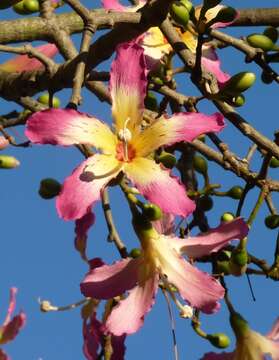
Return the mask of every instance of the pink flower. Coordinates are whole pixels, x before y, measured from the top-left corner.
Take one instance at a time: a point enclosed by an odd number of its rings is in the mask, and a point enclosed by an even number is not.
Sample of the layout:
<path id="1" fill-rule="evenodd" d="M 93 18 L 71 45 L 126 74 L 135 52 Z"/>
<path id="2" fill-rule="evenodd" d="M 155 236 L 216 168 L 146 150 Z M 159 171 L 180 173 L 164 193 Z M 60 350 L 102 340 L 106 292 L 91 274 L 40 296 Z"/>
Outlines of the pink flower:
<path id="1" fill-rule="evenodd" d="M 266 359 L 265 355 L 269 355 L 271 360 L 279 360 L 279 319 L 278 317 L 271 330 L 267 335 L 264 336 L 250 329 L 248 325 L 246 329 L 243 334 L 237 335 L 236 348 L 233 352 L 229 353 L 224 352 L 218 354 L 213 352 L 205 354 L 201 360 L 262 360 Z"/>
<path id="2" fill-rule="evenodd" d="M 142 128 L 143 112 L 147 81 L 143 49 L 134 44 L 124 44 L 118 47 L 116 59 L 112 62 L 110 81 L 110 90 L 112 101 L 112 109 L 114 134 L 108 126 L 99 120 L 86 114 L 71 110 L 54 109 L 38 112 L 28 118 L 26 136 L 34 143 L 48 144 L 69 146 L 75 144 L 89 144 L 102 151 L 90 157 L 74 170 L 71 176 L 66 179 L 61 192 L 57 199 L 57 207 L 59 215 L 66 220 L 79 219 L 87 213 L 90 206 L 100 199 L 100 194 L 103 188 L 122 171 L 128 178 L 149 201 L 158 205 L 165 212 L 185 216 L 189 215 L 195 208 L 195 203 L 186 196 L 185 189 L 174 176 L 149 157 L 159 147 L 183 141 L 191 141 L 201 134 L 208 132 L 219 132 L 224 126 L 223 115 L 216 113 L 210 116 L 199 113 L 177 113 L 170 118 L 162 117 L 153 122 L 150 126 Z"/>
<path id="3" fill-rule="evenodd" d="M 207 313 L 212 313 L 218 310 L 219 306 L 218 300 L 224 296 L 224 289 L 216 279 L 198 269 L 182 258 L 181 254 L 183 253 L 192 258 L 200 257 L 216 251 L 227 244 L 231 239 L 240 239 L 246 236 L 248 232 L 248 227 L 242 219 L 238 218 L 228 223 L 222 224 L 218 227 L 196 237 L 182 239 L 158 234 L 153 227 L 137 231 L 142 245 L 142 254 L 136 259 L 127 258 L 110 265 L 105 265 L 92 269 L 85 277 L 81 285 L 81 290 L 84 295 L 98 299 L 109 299 L 129 291 L 128 296 L 113 308 L 105 323 L 107 331 L 117 336 L 134 333 L 142 326 L 145 314 L 151 310 L 160 280 L 167 286 L 174 285 L 178 290 L 181 296 L 189 305 Z M 187 316 L 188 307 L 180 306 L 182 316 Z"/>
<path id="4" fill-rule="evenodd" d="M 16 297 L 17 289 L 15 288 L 11 288 L 10 291 L 10 301 L 6 317 L 4 322 L 0 328 L 0 345 L 2 345 L 12 341 L 17 335 L 18 333 L 25 324 L 26 320 L 26 316 L 25 315 L 22 311 L 17 315 L 12 318 L 11 317 L 15 309 L 16 303 Z M 9 358 L 1 348 L 0 351 L 0 360 L 9 360 Z"/>
<path id="5" fill-rule="evenodd" d="M 25 55 L 19 55 L 9 60 L 2 64 L 0 64 L 0 70 L 1 70 L 9 72 L 19 72 L 28 71 L 39 70 L 44 68 L 44 66 L 40 61 L 35 58 L 30 58 L 29 56 Z M 51 58 L 55 56 L 57 54 L 58 50 L 56 46 L 53 44 L 49 43 L 37 47 L 36 49 L 45 55 Z"/>

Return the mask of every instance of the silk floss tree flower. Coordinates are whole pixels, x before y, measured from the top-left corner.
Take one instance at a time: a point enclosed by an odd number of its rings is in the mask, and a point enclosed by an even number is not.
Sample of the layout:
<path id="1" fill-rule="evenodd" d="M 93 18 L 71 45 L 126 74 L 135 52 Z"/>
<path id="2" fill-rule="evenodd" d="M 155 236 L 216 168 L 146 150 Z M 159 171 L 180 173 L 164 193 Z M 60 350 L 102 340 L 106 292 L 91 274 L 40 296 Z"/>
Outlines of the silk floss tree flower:
<path id="1" fill-rule="evenodd" d="M 217 354 L 212 352 L 205 354 L 201 360 L 263 360 L 268 359 L 275 360 L 279 360 L 279 317 L 275 322 L 270 332 L 265 336 L 252 330 L 239 313 L 235 313 L 231 315 L 231 324 L 236 336 L 236 347 L 234 351 L 230 353 L 225 352 Z"/>
<path id="2" fill-rule="evenodd" d="M 105 323 L 106 330 L 113 335 L 119 336 L 136 332 L 143 323 L 145 314 L 149 312 L 154 302 L 154 298 L 160 282 L 169 290 L 172 284 L 176 287 L 181 297 L 189 305 L 183 305 L 176 299 L 176 303 L 180 310 L 181 316 L 186 317 L 191 316 L 192 312 L 189 306 L 194 307 L 206 313 L 215 313 L 219 308 L 219 301 L 224 295 L 224 289 L 215 278 L 201 271 L 182 258 L 182 254 L 186 254 L 191 259 L 198 258 L 217 251 L 233 239 L 242 239 L 248 234 L 248 227 L 242 219 L 238 218 L 228 223 L 222 224 L 218 227 L 198 236 L 181 239 L 174 236 L 168 236 L 158 233 L 149 222 L 144 220 L 140 217 L 134 217 L 133 225 L 141 243 L 141 255 L 135 259 L 127 258 L 110 265 L 104 265 L 90 270 L 81 284 L 81 291 L 85 296 L 97 299 L 109 299 L 129 291 L 128 295 L 113 308 Z"/>
<path id="3" fill-rule="evenodd" d="M 112 100 L 113 132 L 108 125 L 86 114 L 70 109 L 52 109 L 38 112 L 29 117 L 27 124 L 26 135 L 33 143 L 60 145 L 89 144 L 102 151 L 91 156 L 75 169 L 71 176 L 67 178 L 57 199 L 57 209 L 60 216 L 66 220 L 72 220 L 81 218 L 88 212 L 92 204 L 99 200 L 102 189 L 122 171 L 136 187 L 140 193 L 153 203 L 159 206 L 164 212 L 177 214 L 184 217 L 190 214 L 195 208 L 195 203 L 187 197 L 184 186 L 167 170 L 150 158 L 150 154 L 163 145 L 169 145 L 183 141 L 191 141 L 203 133 L 220 131 L 224 126 L 223 116 L 218 112 L 210 116 L 200 113 L 178 113 L 168 118 L 164 116 L 154 121 L 150 126 L 143 128 L 142 124 L 147 82 L 146 77 L 146 70 L 143 49 L 134 43 L 120 45 L 117 50 L 117 55 L 112 64 L 110 76 L 110 92 Z"/>

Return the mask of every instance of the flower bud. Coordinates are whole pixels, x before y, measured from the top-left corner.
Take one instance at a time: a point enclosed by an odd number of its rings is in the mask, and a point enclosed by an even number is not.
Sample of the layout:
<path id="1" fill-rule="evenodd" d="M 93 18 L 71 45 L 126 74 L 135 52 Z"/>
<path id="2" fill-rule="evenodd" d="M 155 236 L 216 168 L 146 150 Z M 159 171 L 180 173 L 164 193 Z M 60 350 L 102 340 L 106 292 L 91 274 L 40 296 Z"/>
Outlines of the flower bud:
<path id="1" fill-rule="evenodd" d="M 200 197 L 198 201 L 199 207 L 205 212 L 206 212 L 212 209 L 213 205 L 213 201 L 211 197 L 207 195 Z"/>
<path id="2" fill-rule="evenodd" d="M 189 14 L 193 12 L 194 12 L 194 8 L 192 2 L 188 0 L 180 0 L 183 5 L 187 10 L 189 13 Z"/>
<path id="3" fill-rule="evenodd" d="M 234 96 L 238 95 L 243 92 L 250 88 L 253 84 L 255 82 L 256 78 L 255 74 L 250 72 L 241 72 L 233 76 L 225 83 L 223 88 L 221 89 L 220 93 L 225 94 L 233 95 Z"/>
<path id="4" fill-rule="evenodd" d="M 230 273 L 235 276 L 239 276 L 243 275 L 246 271 L 247 267 L 248 256 L 247 252 L 245 248 L 235 248 L 232 252 L 229 264 Z"/>
<path id="5" fill-rule="evenodd" d="M 221 261 L 217 260 L 216 265 L 215 271 L 217 274 L 221 274 L 228 275 L 230 274 L 230 270 L 229 261 Z"/>
<path id="6" fill-rule="evenodd" d="M 43 94 L 38 97 L 38 101 L 43 104 L 48 106 L 49 104 L 49 93 L 45 93 Z M 53 107 L 55 108 L 59 108 L 60 104 L 60 101 L 58 97 L 53 96 L 53 101 L 52 99 Z"/>
<path id="7" fill-rule="evenodd" d="M 272 157 L 269 165 L 271 168 L 275 168 L 279 167 L 279 160 L 277 158 L 273 157 Z"/>
<path id="8" fill-rule="evenodd" d="M 162 151 L 160 155 L 157 158 L 157 160 L 165 166 L 166 168 L 171 169 L 176 165 L 176 157 L 172 154 L 165 151 Z"/>
<path id="9" fill-rule="evenodd" d="M 223 222 L 228 222 L 232 221 L 235 217 L 231 212 L 227 212 L 223 213 L 223 214 L 220 219 L 222 223 Z"/>
<path id="10" fill-rule="evenodd" d="M 278 39 L 278 31 L 275 27 L 271 26 L 268 27 L 264 30 L 263 35 L 267 36 L 273 43 L 276 43 Z"/>
<path id="11" fill-rule="evenodd" d="M 230 320 L 231 326 L 237 338 L 239 338 L 245 336 L 249 330 L 249 326 L 248 323 L 239 313 L 233 312 L 230 316 Z"/>
<path id="12" fill-rule="evenodd" d="M 201 174 L 206 175 L 208 170 L 208 168 L 207 161 L 201 156 L 196 155 L 193 159 L 193 166 L 195 170 L 196 171 Z"/>
<path id="13" fill-rule="evenodd" d="M 136 214 L 138 215 L 134 215 L 132 220 L 133 226 L 140 240 L 144 241 L 149 239 L 150 237 L 155 236 L 157 235 L 156 231 L 153 229 L 152 224 L 146 217 L 140 214 Z"/>
<path id="14" fill-rule="evenodd" d="M 175 22 L 183 27 L 186 27 L 188 23 L 190 17 L 188 9 L 184 6 L 183 2 L 178 0 L 176 0 L 171 4 L 170 9 L 170 14 Z"/>
<path id="15" fill-rule="evenodd" d="M 219 11 L 214 20 L 216 22 L 228 23 L 234 21 L 237 16 L 237 12 L 234 8 L 230 7 L 224 7 Z"/>
<path id="16" fill-rule="evenodd" d="M 15 157 L 7 155 L 0 155 L 0 168 L 3 169 L 12 169 L 18 167 L 20 163 Z"/>
<path id="17" fill-rule="evenodd" d="M 223 333 L 217 333 L 209 335 L 208 334 L 207 339 L 212 345 L 218 348 L 227 348 L 230 344 L 230 340 L 228 336 Z"/>
<path id="18" fill-rule="evenodd" d="M 51 199 L 58 195 L 60 193 L 61 189 L 61 184 L 56 180 L 51 178 L 47 178 L 40 181 L 39 195 L 44 199 Z"/>
<path id="19" fill-rule="evenodd" d="M 272 215 L 268 215 L 265 219 L 265 223 L 266 227 L 270 229 L 274 229 L 278 227 L 279 227 L 279 215 L 277 214 L 270 214 Z"/>
<path id="20" fill-rule="evenodd" d="M 13 9 L 17 14 L 24 15 L 29 14 L 29 13 L 24 7 L 24 3 L 25 2 L 21 1 L 19 2 L 14 5 L 13 4 Z"/>
<path id="21" fill-rule="evenodd" d="M 258 34 L 250 34 L 246 39 L 249 45 L 255 48 L 259 48 L 263 50 L 264 51 L 269 51 L 273 49 L 274 45 L 273 41 L 268 37 L 266 35 Z"/>
<path id="22" fill-rule="evenodd" d="M 228 101 L 229 104 L 234 107 L 240 107 L 244 105 L 245 103 L 245 98 L 243 94 L 239 94 Z"/>
<path id="23" fill-rule="evenodd" d="M 137 248 L 133 248 L 130 252 L 129 255 L 130 257 L 135 258 L 139 257 L 141 254 L 141 249 Z"/>
<path id="24" fill-rule="evenodd" d="M 161 219 L 163 214 L 162 213 L 161 208 L 156 205 L 151 203 L 147 203 L 143 205 L 143 215 L 150 221 L 155 221 Z"/>
<path id="25" fill-rule="evenodd" d="M 267 84 L 271 84 L 273 81 L 274 80 L 271 74 L 265 71 L 263 71 L 261 75 L 261 79 L 263 83 Z"/>
<path id="26" fill-rule="evenodd" d="M 29 13 L 33 13 L 38 12 L 40 7 L 39 8 L 39 4 L 38 0 L 23 0 L 23 6 L 25 10 Z"/>
<path id="27" fill-rule="evenodd" d="M 234 199 L 239 200 L 241 197 L 243 192 L 243 188 L 240 186 L 236 186 L 232 187 L 227 193 L 227 197 L 228 196 Z"/>

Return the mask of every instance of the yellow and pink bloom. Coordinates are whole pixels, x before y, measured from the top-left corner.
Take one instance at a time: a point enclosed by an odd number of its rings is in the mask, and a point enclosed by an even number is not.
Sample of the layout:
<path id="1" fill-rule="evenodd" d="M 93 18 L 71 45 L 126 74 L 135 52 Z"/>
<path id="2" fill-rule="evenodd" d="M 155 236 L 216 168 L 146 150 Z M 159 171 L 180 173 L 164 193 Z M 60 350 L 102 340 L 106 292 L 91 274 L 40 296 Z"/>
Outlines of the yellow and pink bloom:
<path id="1" fill-rule="evenodd" d="M 57 209 L 60 216 L 66 220 L 78 219 L 84 216 L 95 202 L 99 200 L 102 189 L 121 172 L 138 188 L 139 192 L 151 202 L 159 206 L 164 212 L 171 213 L 185 217 L 195 209 L 195 203 L 187 197 L 185 187 L 167 170 L 150 158 L 150 154 L 159 147 L 183 141 L 192 141 L 203 133 L 220 131 L 224 126 L 223 116 L 218 112 L 210 116 L 200 113 L 178 113 L 168 118 L 164 116 L 154 121 L 150 126 L 143 128 L 142 124 L 147 82 L 145 60 L 142 47 L 134 43 L 118 46 L 116 59 L 112 63 L 110 78 L 110 92 L 112 100 L 112 111 L 114 132 L 103 122 L 86 114 L 70 109 L 52 109 L 38 112 L 29 117 L 27 123 L 26 136 L 34 143 L 59 145 L 68 146 L 76 144 L 88 144 L 103 152 L 95 154 L 87 159 L 67 178 L 57 199 Z"/>
<path id="2" fill-rule="evenodd" d="M 85 296 L 100 299 L 109 299 L 123 294 L 129 290 L 128 296 L 113 308 L 105 323 L 106 330 L 110 333 L 117 336 L 134 333 L 142 326 L 146 313 L 150 311 L 160 282 L 168 285 L 174 285 L 187 304 L 206 313 L 215 313 L 219 308 L 218 301 L 224 297 L 224 289 L 215 278 L 193 266 L 181 256 L 185 254 L 192 259 L 201 257 L 217 251 L 233 239 L 242 239 L 248 234 L 248 227 L 242 219 L 238 218 L 228 223 L 222 224 L 218 227 L 198 236 L 182 239 L 171 236 L 160 234 L 153 228 L 138 233 L 142 245 L 141 255 L 135 259 L 127 258 L 110 265 L 105 265 L 91 269 L 81 284 L 81 291 Z"/>

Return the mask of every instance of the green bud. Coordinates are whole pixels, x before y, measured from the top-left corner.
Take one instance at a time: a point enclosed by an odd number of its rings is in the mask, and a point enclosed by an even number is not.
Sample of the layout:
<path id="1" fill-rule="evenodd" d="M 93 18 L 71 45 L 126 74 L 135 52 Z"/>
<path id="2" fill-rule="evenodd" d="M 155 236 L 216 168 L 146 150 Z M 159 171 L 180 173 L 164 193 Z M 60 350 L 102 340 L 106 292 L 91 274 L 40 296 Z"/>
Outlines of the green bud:
<path id="1" fill-rule="evenodd" d="M 150 239 L 150 237 L 153 237 L 157 235 L 157 232 L 153 229 L 152 224 L 146 217 L 140 214 L 138 214 L 133 216 L 133 221 L 132 219 L 133 226 L 139 238 L 139 239 L 144 241 Z"/>
<path id="2" fill-rule="evenodd" d="M 216 273 L 221 274 L 228 275 L 230 274 L 230 270 L 229 261 L 219 261 L 219 259 L 216 263 Z"/>
<path id="3" fill-rule="evenodd" d="M 153 111 L 158 111 L 158 105 L 156 97 L 154 93 L 150 91 L 149 90 L 145 98 L 144 103 L 146 108 Z"/>
<path id="4" fill-rule="evenodd" d="M 229 264 L 230 273 L 235 276 L 239 276 L 243 275 L 246 271 L 247 267 L 248 255 L 246 249 L 242 248 L 235 248 L 232 252 Z"/>
<path id="5" fill-rule="evenodd" d="M 187 10 L 189 13 L 189 14 L 193 12 L 194 12 L 194 8 L 192 2 L 191 2 L 188 0 L 180 0 L 183 5 Z"/>
<path id="6" fill-rule="evenodd" d="M 39 4 L 38 0 L 23 0 L 24 7 L 27 12 L 30 13 L 34 13 L 39 11 Z"/>
<path id="7" fill-rule="evenodd" d="M 274 229 L 278 227 L 279 227 L 279 215 L 277 214 L 270 214 L 272 215 L 268 215 L 265 219 L 265 223 L 266 227 L 270 229 Z"/>
<path id="8" fill-rule="evenodd" d="M 234 220 L 235 216 L 230 212 L 225 212 L 221 217 L 221 222 L 229 222 L 233 220 Z"/>
<path id="9" fill-rule="evenodd" d="M 20 163 L 15 157 L 7 155 L 0 155 L 0 168 L 3 169 L 11 169 L 15 168 L 20 165 Z"/>
<path id="10" fill-rule="evenodd" d="M 277 158 L 273 157 L 272 156 L 269 166 L 272 168 L 278 168 L 279 166 L 279 160 Z"/>
<path id="11" fill-rule="evenodd" d="M 269 51 L 273 49 L 274 45 L 273 41 L 268 37 L 264 35 L 260 34 L 250 34 L 246 39 L 249 45 L 255 48 L 259 48 L 263 50 L 264 51 Z"/>
<path id="12" fill-rule="evenodd" d="M 256 78 L 255 74 L 250 72 L 241 72 L 233 76 L 226 82 L 224 86 L 219 93 L 224 94 L 228 94 L 234 96 L 238 95 L 243 92 L 250 88 L 253 84 L 255 82 Z"/>
<path id="13" fill-rule="evenodd" d="M 267 72 L 263 71 L 261 74 L 261 79 L 263 83 L 267 84 L 271 84 L 273 81 L 273 77 Z"/>
<path id="14" fill-rule="evenodd" d="M 211 197 L 207 195 L 200 197 L 198 201 L 198 203 L 201 209 L 206 212 L 212 209 L 213 205 L 213 201 Z"/>
<path id="15" fill-rule="evenodd" d="M 41 179 L 40 185 L 39 192 L 38 190 L 40 196 L 44 199 L 51 199 L 58 195 L 60 193 L 61 189 L 61 185 L 57 180 L 50 178 L 46 178 L 42 180 Z"/>
<path id="16" fill-rule="evenodd" d="M 162 213 L 161 209 L 156 205 L 151 203 L 145 203 L 143 206 L 143 215 L 150 221 L 155 221 L 161 219 L 163 214 Z"/>
<path id="17" fill-rule="evenodd" d="M 248 323 L 239 313 L 233 312 L 230 316 L 230 320 L 231 326 L 237 338 L 244 337 L 247 333 L 249 331 L 249 327 Z"/>
<path id="18" fill-rule="evenodd" d="M 130 257 L 135 258 L 139 257 L 141 254 L 141 249 L 137 248 L 133 248 L 130 252 L 129 255 Z"/>
<path id="19" fill-rule="evenodd" d="M 163 80 L 159 77 L 152 77 L 152 81 L 156 84 L 160 86 L 164 84 Z"/>
<path id="20" fill-rule="evenodd" d="M 170 14 L 175 22 L 185 28 L 187 25 L 190 18 L 189 12 L 182 2 L 178 0 L 176 0 L 171 4 L 170 9 Z"/>
<path id="21" fill-rule="evenodd" d="M 39 102 L 48 106 L 49 104 L 49 93 L 45 93 L 41 95 L 38 98 L 38 100 Z M 59 98 L 54 96 L 53 99 L 53 107 L 55 108 L 59 108 L 60 104 L 60 102 Z"/>
<path id="22" fill-rule="evenodd" d="M 234 21 L 237 15 L 237 11 L 234 8 L 230 7 L 227 7 L 223 8 L 219 11 L 214 20 L 216 22 L 221 22 L 226 23 Z"/>
<path id="23" fill-rule="evenodd" d="M 234 107 L 240 107 L 244 105 L 245 103 L 245 98 L 243 94 L 240 94 L 236 96 L 231 99 L 229 103 Z"/>
<path id="24" fill-rule="evenodd" d="M 267 36 L 273 43 L 276 43 L 278 39 L 278 31 L 275 27 L 271 26 L 268 27 L 264 30 L 263 35 Z"/>
<path id="25" fill-rule="evenodd" d="M 227 197 L 228 196 L 234 199 L 239 200 L 241 197 L 243 192 L 243 188 L 240 186 L 236 186 L 232 187 L 227 193 Z"/>
<path id="26" fill-rule="evenodd" d="M 166 168 L 171 169 L 175 166 L 177 161 L 176 162 L 176 157 L 172 154 L 165 151 L 162 151 L 160 155 L 157 158 L 157 160 L 165 166 Z"/>
<path id="27" fill-rule="evenodd" d="M 195 170 L 196 171 L 201 174 L 206 175 L 208 170 L 208 168 L 207 161 L 201 156 L 196 155 L 193 159 L 193 166 Z"/>
<path id="28" fill-rule="evenodd" d="M 217 333 L 209 335 L 208 334 L 207 339 L 212 345 L 218 348 L 227 348 L 230 344 L 230 340 L 228 336 L 223 333 Z"/>
<path id="29" fill-rule="evenodd" d="M 24 15 L 29 14 L 29 13 L 24 7 L 24 3 L 25 2 L 21 1 L 19 2 L 14 5 L 13 4 L 13 9 L 17 14 Z"/>

